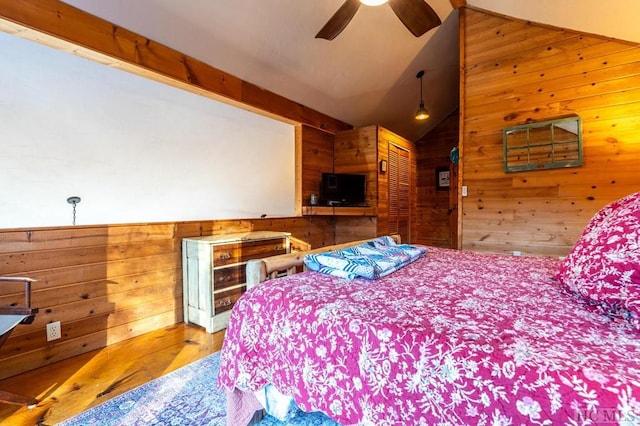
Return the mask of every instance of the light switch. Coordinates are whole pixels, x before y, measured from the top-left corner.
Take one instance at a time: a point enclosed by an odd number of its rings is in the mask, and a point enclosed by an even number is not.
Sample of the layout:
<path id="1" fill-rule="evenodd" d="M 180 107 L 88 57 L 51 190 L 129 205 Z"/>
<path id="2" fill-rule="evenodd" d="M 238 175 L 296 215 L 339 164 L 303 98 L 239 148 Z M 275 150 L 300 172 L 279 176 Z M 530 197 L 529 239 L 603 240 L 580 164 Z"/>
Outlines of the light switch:
<path id="1" fill-rule="evenodd" d="M 462 197 L 466 197 L 468 195 L 467 186 L 462 186 L 461 189 Z"/>

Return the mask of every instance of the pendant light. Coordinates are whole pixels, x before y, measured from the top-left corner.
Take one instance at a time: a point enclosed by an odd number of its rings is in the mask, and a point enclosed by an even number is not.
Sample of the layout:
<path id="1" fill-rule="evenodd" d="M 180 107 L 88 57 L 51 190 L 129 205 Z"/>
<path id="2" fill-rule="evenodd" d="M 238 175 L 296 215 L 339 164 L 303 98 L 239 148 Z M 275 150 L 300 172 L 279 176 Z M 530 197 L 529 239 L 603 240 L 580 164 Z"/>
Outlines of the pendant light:
<path id="1" fill-rule="evenodd" d="M 417 74 L 416 76 L 420 81 L 420 101 L 419 108 L 416 113 L 415 118 L 415 119 L 420 120 L 424 120 L 428 118 L 429 118 L 429 114 L 424 105 L 423 94 L 422 78 L 424 74 L 424 70 L 420 70 Z"/>
<path id="2" fill-rule="evenodd" d="M 361 3 L 368 6 L 378 6 L 383 4 L 387 2 L 389 0 L 360 0 Z"/>

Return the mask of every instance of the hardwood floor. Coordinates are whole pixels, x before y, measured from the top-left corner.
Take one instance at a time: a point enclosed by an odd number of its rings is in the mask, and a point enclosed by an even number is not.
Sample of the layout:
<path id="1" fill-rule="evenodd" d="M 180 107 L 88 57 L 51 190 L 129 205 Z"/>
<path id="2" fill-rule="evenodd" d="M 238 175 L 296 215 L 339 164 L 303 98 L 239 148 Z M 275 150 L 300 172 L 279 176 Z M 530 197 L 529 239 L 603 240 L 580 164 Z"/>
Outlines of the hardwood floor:
<path id="1" fill-rule="evenodd" d="M 159 330 L 98 350 L 0 381 L 0 389 L 36 398 L 39 402 L 34 409 L 0 403 L 0 425 L 53 425 L 129 390 L 221 349 L 225 330 L 209 335 L 203 328 L 181 323 L 173 327 Z"/>

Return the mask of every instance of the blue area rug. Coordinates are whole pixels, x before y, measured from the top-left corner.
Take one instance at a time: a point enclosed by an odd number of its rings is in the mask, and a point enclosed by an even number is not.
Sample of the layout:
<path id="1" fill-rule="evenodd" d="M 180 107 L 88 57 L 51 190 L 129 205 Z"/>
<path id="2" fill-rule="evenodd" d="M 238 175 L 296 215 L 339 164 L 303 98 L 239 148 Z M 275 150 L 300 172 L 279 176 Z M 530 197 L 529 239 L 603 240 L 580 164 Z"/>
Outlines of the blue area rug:
<path id="1" fill-rule="evenodd" d="M 103 426 L 124 425 L 226 425 L 226 400 L 224 392 L 217 388 L 217 376 L 221 354 L 217 352 L 107 401 L 59 424 L 59 426 L 81 426 L 98 425 Z M 259 423 L 263 426 L 288 425 L 311 425 L 334 426 L 339 425 L 321 413 L 305 413 L 300 410 L 294 418 L 286 422 L 281 422 L 268 415 Z"/>

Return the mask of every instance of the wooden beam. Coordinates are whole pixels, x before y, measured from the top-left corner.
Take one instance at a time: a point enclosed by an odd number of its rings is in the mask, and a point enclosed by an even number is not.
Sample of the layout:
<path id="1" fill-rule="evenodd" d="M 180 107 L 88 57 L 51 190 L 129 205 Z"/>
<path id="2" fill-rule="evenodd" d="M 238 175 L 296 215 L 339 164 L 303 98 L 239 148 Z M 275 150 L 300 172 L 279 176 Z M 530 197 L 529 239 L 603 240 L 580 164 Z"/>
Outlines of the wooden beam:
<path id="1" fill-rule="evenodd" d="M 0 30 L 93 60 L 117 68 L 245 109 L 294 124 L 300 123 L 332 133 L 353 127 L 281 96 L 240 79 L 201 61 L 133 32 L 57 0 L 0 0 Z"/>
<path id="2" fill-rule="evenodd" d="M 9 404 L 25 406 L 34 407 L 38 402 L 36 399 L 19 395 L 11 392 L 0 390 L 0 402 L 8 403 Z"/>

